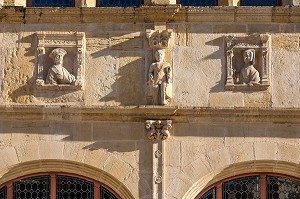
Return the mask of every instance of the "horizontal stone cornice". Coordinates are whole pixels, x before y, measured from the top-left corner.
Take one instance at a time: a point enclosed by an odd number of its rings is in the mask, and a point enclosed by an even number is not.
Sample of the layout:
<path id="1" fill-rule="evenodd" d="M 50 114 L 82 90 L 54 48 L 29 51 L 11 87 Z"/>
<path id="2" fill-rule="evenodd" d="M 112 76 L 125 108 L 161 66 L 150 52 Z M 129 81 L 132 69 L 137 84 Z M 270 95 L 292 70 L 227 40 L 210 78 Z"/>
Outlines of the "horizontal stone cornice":
<path id="1" fill-rule="evenodd" d="M 34 105 L 0 105 L 0 120 L 59 120 L 80 121 L 111 121 L 134 122 L 144 122 L 148 119 L 170 119 L 174 123 L 213 123 L 217 124 L 230 123 L 291 123 L 300 124 L 300 108 L 215 108 L 193 107 L 171 107 L 149 106 L 136 106 L 116 107 L 84 106 Z"/>
<path id="2" fill-rule="evenodd" d="M 95 7 L 91 8 L 87 7 L 78 8 L 74 7 L 62 8 L 56 8 L 50 7 L 46 8 L 26 7 L 4 7 L 0 8 L 0 23 L 104 23 L 108 22 L 127 23 L 162 22 L 240 22 L 281 23 L 300 23 L 300 7 L 235 7 L 231 6 L 197 7 L 185 7 L 178 5 L 169 5 L 167 6 L 143 6 L 135 8 L 131 7 L 127 8 L 107 8 Z"/>

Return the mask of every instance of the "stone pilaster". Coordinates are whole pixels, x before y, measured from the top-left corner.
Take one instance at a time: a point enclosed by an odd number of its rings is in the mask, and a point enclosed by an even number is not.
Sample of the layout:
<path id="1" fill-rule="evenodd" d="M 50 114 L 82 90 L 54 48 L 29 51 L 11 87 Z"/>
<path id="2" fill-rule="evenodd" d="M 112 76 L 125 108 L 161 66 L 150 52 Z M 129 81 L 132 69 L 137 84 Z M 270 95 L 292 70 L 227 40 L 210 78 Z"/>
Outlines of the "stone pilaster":
<path id="1" fill-rule="evenodd" d="M 75 7 L 96 7 L 97 3 L 97 0 L 75 0 Z"/>
<path id="2" fill-rule="evenodd" d="M 24 6 L 25 8 L 26 4 L 26 0 L 0 0 L 0 6 Z"/>
<path id="3" fill-rule="evenodd" d="M 144 0 L 144 5 L 172 5 L 176 4 L 176 0 Z"/>

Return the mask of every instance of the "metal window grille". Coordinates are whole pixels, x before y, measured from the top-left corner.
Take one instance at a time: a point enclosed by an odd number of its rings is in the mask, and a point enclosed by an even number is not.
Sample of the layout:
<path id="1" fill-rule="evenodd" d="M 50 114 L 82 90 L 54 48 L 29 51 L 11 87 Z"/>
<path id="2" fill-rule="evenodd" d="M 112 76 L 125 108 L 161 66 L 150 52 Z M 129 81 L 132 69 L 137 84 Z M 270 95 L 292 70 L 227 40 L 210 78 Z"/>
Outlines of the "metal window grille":
<path id="1" fill-rule="evenodd" d="M 270 199 L 300 199 L 300 182 L 292 179 L 280 177 L 272 176 L 267 176 L 267 198 Z"/>
<path id="2" fill-rule="evenodd" d="M 278 5 L 277 0 L 241 0 L 241 1 L 240 5 L 243 6 L 274 6 Z"/>
<path id="3" fill-rule="evenodd" d="M 136 7 L 140 6 L 141 2 L 141 0 L 97 0 L 99 1 L 98 5 L 101 7 Z"/>
<path id="4" fill-rule="evenodd" d="M 180 3 L 181 5 L 186 6 L 212 6 L 216 5 L 215 2 L 215 0 L 181 0 Z"/>
<path id="5" fill-rule="evenodd" d="M 222 188 L 223 186 L 223 199 L 259 199 L 260 194 L 259 177 L 257 176 L 252 176 L 250 177 L 245 177 L 236 179 L 223 183 Z"/>
<path id="6" fill-rule="evenodd" d="M 200 197 L 200 199 L 215 199 L 216 197 L 215 191 L 215 187 L 213 187 Z"/>
<path id="7" fill-rule="evenodd" d="M 0 199 L 6 199 L 7 195 L 6 197 L 6 187 L 4 187 L 0 189 Z"/>
<path id="8" fill-rule="evenodd" d="M 32 7 L 72 7 L 73 5 L 73 0 L 32 0 Z"/>
<path id="9" fill-rule="evenodd" d="M 13 183 L 13 199 L 50 199 L 50 177 L 48 176 L 37 176 L 39 177 L 35 177 L 23 179 Z"/>
<path id="10" fill-rule="evenodd" d="M 57 199 L 93 199 L 94 197 L 94 185 L 92 182 L 82 179 L 74 177 L 64 176 L 57 176 Z"/>
<path id="11" fill-rule="evenodd" d="M 115 195 L 105 188 L 101 186 L 100 189 L 101 199 L 118 199 Z"/>

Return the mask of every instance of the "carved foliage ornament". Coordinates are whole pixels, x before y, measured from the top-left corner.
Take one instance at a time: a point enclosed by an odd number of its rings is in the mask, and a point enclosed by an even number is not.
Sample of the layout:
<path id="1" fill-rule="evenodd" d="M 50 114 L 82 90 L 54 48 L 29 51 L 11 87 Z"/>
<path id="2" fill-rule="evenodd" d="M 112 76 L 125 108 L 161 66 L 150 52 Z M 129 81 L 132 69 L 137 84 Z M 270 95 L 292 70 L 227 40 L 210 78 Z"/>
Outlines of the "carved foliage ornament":
<path id="1" fill-rule="evenodd" d="M 226 78 L 225 89 L 230 90 L 264 90 L 268 88 L 270 84 L 269 60 L 270 52 L 270 36 L 266 34 L 262 34 L 260 35 L 253 35 L 240 37 L 236 36 L 229 36 L 225 37 L 226 68 L 227 70 L 226 74 Z"/>
<path id="2" fill-rule="evenodd" d="M 172 127 L 172 121 L 170 120 L 147 120 L 145 126 L 145 127 L 147 130 L 147 135 L 148 139 L 153 140 L 164 140 L 168 138 L 170 136 L 170 132 L 169 131 Z"/>
<path id="3" fill-rule="evenodd" d="M 62 90 L 69 89 L 73 89 L 77 90 L 83 88 L 84 78 L 84 69 L 85 65 L 84 61 L 85 43 L 85 32 L 51 32 L 37 32 L 37 75 L 36 84 L 37 88 L 42 89 L 55 89 L 53 90 L 62 89 Z M 63 74 L 71 77 L 72 81 L 47 81 L 49 78 L 49 73 L 52 68 L 53 77 L 54 79 L 57 73 L 54 71 L 62 71 Z M 60 56 L 62 60 L 59 62 L 58 60 Z M 59 72 L 58 76 L 62 76 Z M 65 52 L 63 53 L 56 53 L 58 52 Z M 57 56 L 51 56 L 55 54 Z"/>
<path id="4" fill-rule="evenodd" d="M 158 30 L 147 30 L 147 31 L 146 35 L 149 41 L 150 48 L 163 49 L 169 47 L 170 41 L 171 35 L 172 37 L 172 32 L 168 30 L 162 30 L 164 31 Z"/>

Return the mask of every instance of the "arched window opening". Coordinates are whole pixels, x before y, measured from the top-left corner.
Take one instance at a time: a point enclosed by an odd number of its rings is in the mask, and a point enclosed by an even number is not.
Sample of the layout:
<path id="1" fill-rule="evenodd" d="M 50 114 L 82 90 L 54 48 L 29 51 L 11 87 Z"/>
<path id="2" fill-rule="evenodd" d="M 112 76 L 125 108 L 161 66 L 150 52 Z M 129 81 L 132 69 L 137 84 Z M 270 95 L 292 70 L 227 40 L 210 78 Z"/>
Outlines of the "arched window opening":
<path id="1" fill-rule="evenodd" d="M 6 199 L 6 190 L 7 190 L 6 186 L 0 189 L 0 199 Z"/>
<path id="2" fill-rule="evenodd" d="M 49 199 L 50 197 L 50 177 L 48 176 L 40 176 L 36 177 L 28 178 L 17 181 L 13 183 L 13 198 L 16 199 L 21 199 L 25 198 L 32 199 Z"/>
<path id="3" fill-rule="evenodd" d="M 213 6 L 217 5 L 217 0 L 180 0 L 180 4 L 183 6 Z"/>
<path id="4" fill-rule="evenodd" d="M 240 178 L 228 181 L 223 183 L 222 186 L 223 192 L 223 199 L 233 199 L 231 198 L 240 199 L 259 199 L 259 178 L 258 176 L 254 176 L 252 177 L 248 177 Z"/>
<path id="5" fill-rule="evenodd" d="M 121 198 L 114 193 L 107 187 L 99 182 L 82 178 L 77 176 L 50 174 L 45 175 L 41 174 L 36 176 L 23 178 L 12 181 L 0 186 L 0 199 L 65 199 L 119 199 Z"/>
<path id="6" fill-rule="evenodd" d="M 280 6 L 281 4 L 282 3 L 278 0 L 241 0 L 240 3 L 241 6 Z"/>
<path id="7" fill-rule="evenodd" d="M 27 6 L 36 7 L 73 7 L 74 5 L 74 0 L 27 0 Z"/>
<path id="8" fill-rule="evenodd" d="M 218 182 L 205 192 L 197 196 L 196 199 L 300 199 L 300 180 L 295 179 L 291 177 L 276 175 L 258 174 L 253 176 L 248 176 L 230 179 L 230 180 Z"/>
<path id="9" fill-rule="evenodd" d="M 216 196 L 215 191 L 215 187 L 213 187 L 200 197 L 200 199 L 215 199 L 215 194 Z"/>
<path id="10" fill-rule="evenodd" d="M 136 7 L 140 6 L 143 2 L 142 0 L 98 0 L 97 3 L 98 6 L 103 7 Z"/>

